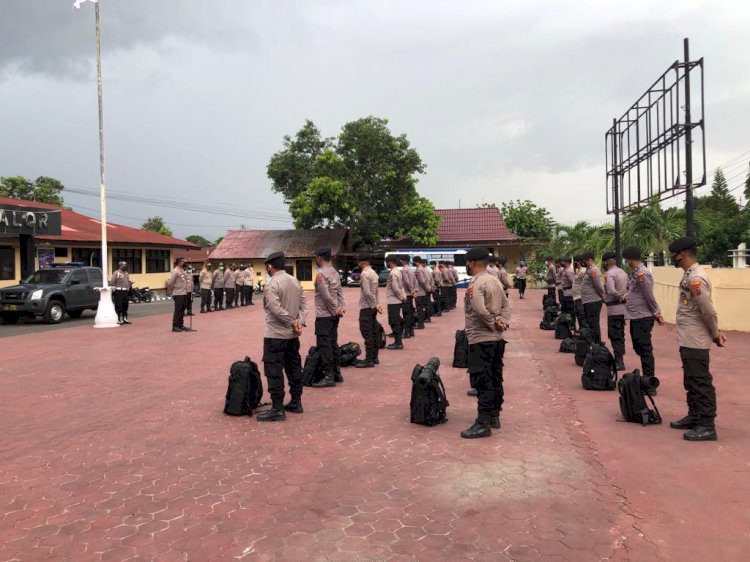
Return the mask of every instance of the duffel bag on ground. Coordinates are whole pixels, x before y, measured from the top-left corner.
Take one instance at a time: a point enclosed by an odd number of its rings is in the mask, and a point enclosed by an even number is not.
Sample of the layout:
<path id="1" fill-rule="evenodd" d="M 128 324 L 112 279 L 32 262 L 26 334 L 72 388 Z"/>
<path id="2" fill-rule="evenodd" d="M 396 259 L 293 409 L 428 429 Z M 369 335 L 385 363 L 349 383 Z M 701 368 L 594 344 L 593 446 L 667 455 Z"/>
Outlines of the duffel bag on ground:
<path id="1" fill-rule="evenodd" d="M 316 346 L 311 346 L 305 359 L 305 360 L 302 372 L 302 381 L 304 386 L 310 386 L 324 377 L 322 356 Z"/>
<path id="2" fill-rule="evenodd" d="M 469 346 L 465 331 L 463 330 L 457 330 L 455 336 L 455 340 L 453 364 L 452 364 L 454 368 L 468 368 L 469 358 Z"/>
<path id="3" fill-rule="evenodd" d="M 257 364 L 248 357 L 241 361 L 236 361 L 231 365 L 228 381 L 228 386 L 225 398 L 225 406 L 223 412 L 228 415 L 239 416 L 252 415 L 254 409 L 260 407 L 263 393 L 263 387 L 260 373 Z"/>
<path id="4" fill-rule="evenodd" d="M 605 345 L 601 344 L 593 344 L 589 353 L 584 361 L 582 377 L 582 385 L 585 390 L 614 390 L 617 379 L 617 374 L 615 364 L 615 359 Z"/>
<path id="5" fill-rule="evenodd" d="M 341 346 L 339 350 L 340 354 L 340 367 L 347 367 L 352 365 L 361 353 L 361 349 L 358 343 L 353 342 L 349 342 Z"/>

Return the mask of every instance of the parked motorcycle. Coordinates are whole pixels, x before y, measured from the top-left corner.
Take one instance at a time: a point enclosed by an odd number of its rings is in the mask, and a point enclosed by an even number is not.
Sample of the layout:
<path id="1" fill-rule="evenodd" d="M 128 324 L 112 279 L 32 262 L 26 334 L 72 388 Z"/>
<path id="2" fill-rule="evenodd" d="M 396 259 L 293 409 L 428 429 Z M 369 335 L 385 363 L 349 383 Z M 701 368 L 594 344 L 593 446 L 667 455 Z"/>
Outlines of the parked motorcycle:
<path id="1" fill-rule="evenodd" d="M 264 292 L 264 286 L 262 282 L 263 281 L 258 281 L 257 285 L 255 286 L 253 290 L 254 294 L 260 294 Z"/>
<path id="2" fill-rule="evenodd" d="M 139 288 L 137 287 L 132 287 L 130 293 L 130 301 L 134 303 L 142 303 L 140 302 L 150 303 L 152 300 L 152 293 L 148 287 Z"/>

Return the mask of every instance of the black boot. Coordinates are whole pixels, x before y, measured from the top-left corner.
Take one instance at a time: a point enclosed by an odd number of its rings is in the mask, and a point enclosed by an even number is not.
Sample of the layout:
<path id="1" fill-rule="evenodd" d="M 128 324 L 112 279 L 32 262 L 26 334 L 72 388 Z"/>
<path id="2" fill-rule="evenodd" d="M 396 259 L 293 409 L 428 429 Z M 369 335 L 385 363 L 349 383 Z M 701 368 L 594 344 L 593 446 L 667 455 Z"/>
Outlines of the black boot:
<path id="1" fill-rule="evenodd" d="M 118 314 L 118 318 L 117 323 L 119 325 L 123 324 L 122 315 L 120 314 Z"/>
<path id="2" fill-rule="evenodd" d="M 403 350 L 404 348 L 403 344 L 399 341 L 399 342 L 391 344 L 389 344 L 386 348 L 386 349 L 393 350 Z"/>
<path id="3" fill-rule="evenodd" d="M 318 381 L 312 383 L 311 386 L 314 388 L 322 388 L 331 387 L 335 386 L 334 374 L 326 374 L 323 378 Z"/>
<path id="4" fill-rule="evenodd" d="M 498 416 L 494 417 L 492 417 L 490 421 L 490 428 L 495 429 L 500 429 L 501 426 L 500 417 Z"/>
<path id="5" fill-rule="evenodd" d="M 470 389 L 467 393 L 468 396 L 472 396 L 474 397 L 478 396 L 478 391 L 475 389 Z"/>
<path id="6" fill-rule="evenodd" d="M 334 372 L 334 382 L 337 383 L 343 383 L 344 381 L 343 376 L 342 376 L 339 368 L 337 367 L 335 371 Z"/>
<path id="7" fill-rule="evenodd" d="M 617 358 L 616 361 L 616 370 L 618 371 L 622 371 L 626 370 L 623 359 L 621 358 Z"/>
<path id="8" fill-rule="evenodd" d="M 284 405 L 283 410 L 294 413 L 303 413 L 303 409 L 300 398 L 292 398 L 288 404 Z"/>
<path id="9" fill-rule="evenodd" d="M 122 320 L 122 324 L 131 324 L 131 323 L 128 319 L 127 315 L 123 315 Z"/>
<path id="10" fill-rule="evenodd" d="M 690 430 L 698 426 L 698 420 L 694 416 L 688 415 L 681 419 L 670 423 L 670 427 L 675 429 L 682 430 Z"/>
<path id="11" fill-rule="evenodd" d="M 461 438 L 471 439 L 475 438 L 488 437 L 492 435 L 491 427 L 488 425 L 475 422 L 471 427 L 461 432 Z"/>
<path id="12" fill-rule="evenodd" d="M 364 359 L 366 360 L 361 360 L 354 363 L 355 368 L 374 368 L 375 364 L 374 360 L 370 360 Z"/>
<path id="13" fill-rule="evenodd" d="M 717 434 L 714 425 L 698 425 L 693 429 L 684 433 L 683 438 L 688 441 L 713 441 L 717 440 Z"/>
<path id="14" fill-rule="evenodd" d="M 287 418 L 284 411 L 281 407 L 280 409 L 272 409 L 259 413 L 256 417 L 257 421 L 264 422 L 279 421 L 283 421 Z"/>

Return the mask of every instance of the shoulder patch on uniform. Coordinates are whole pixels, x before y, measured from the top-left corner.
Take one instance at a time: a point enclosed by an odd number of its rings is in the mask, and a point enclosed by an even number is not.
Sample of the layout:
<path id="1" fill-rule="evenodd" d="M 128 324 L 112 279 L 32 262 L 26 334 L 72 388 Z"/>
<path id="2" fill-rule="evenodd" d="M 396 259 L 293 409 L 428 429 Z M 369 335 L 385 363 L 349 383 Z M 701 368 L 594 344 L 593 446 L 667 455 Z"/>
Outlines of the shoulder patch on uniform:
<path id="1" fill-rule="evenodd" d="M 597 270 L 593 270 L 588 274 L 592 277 L 597 277 L 599 276 L 599 272 Z"/>
<path id="2" fill-rule="evenodd" d="M 473 298 L 474 286 L 474 281 L 472 281 L 469 285 L 467 289 L 466 294 L 467 298 L 469 299 Z"/>
<path id="3" fill-rule="evenodd" d="M 645 279 L 646 276 L 644 271 L 641 271 L 637 273 L 637 278 L 640 283 L 642 283 L 646 280 Z"/>
<path id="4" fill-rule="evenodd" d="M 323 283 L 325 278 L 323 274 L 319 272 L 316 276 L 316 283 Z"/>
<path id="5" fill-rule="evenodd" d="M 699 280 L 694 280 L 690 282 L 690 289 L 692 294 L 696 296 L 700 296 L 701 294 L 701 281 Z"/>

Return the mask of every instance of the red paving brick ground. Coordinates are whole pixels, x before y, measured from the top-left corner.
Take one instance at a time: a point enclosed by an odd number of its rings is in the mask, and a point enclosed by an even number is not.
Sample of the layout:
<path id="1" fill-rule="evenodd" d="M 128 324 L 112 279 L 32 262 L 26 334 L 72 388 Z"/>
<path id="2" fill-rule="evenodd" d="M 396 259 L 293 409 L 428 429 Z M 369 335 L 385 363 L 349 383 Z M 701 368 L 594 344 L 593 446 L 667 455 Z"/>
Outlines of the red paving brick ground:
<path id="1" fill-rule="evenodd" d="M 460 308 L 436 320 L 407 343 L 405 352 L 383 352 L 379 369 L 343 371 L 347 382 L 333 389 L 305 390 L 305 412 L 277 425 L 227 417 L 221 413 L 229 363 L 247 354 L 259 358 L 262 340 L 261 307 L 195 316 L 196 334 L 171 334 L 167 315 L 143 318 L 135 325 L 105 332 L 83 327 L 0 339 L 0 560 L 328 560 L 332 561 L 539 560 L 746 560 L 750 558 L 750 463 L 748 354 L 750 335 L 730 334 L 730 347 L 711 355 L 719 394 L 718 443 L 688 443 L 666 425 L 643 427 L 618 422 L 617 394 L 584 392 L 572 356 L 559 354 L 551 333 L 539 331 L 541 293 L 530 292 L 528 300 L 514 300 L 514 319 L 506 356 L 506 401 L 501 429 L 488 439 L 465 441 L 457 434 L 472 422 L 476 403 L 466 395 L 467 374 L 450 367 L 455 330 L 464 324 Z M 413 363 L 439 355 L 450 404 L 448 424 L 428 429 L 408 423 L 409 377 Z M 657 400 L 666 421 L 683 415 L 684 403 L 674 330 L 657 330 L 657 370 L 663 381 Z M 342 340 L 359 340 L 354 313 L 342 323 Z M 313 342 L 311 328 L 303 335 L 303 349 Z M 350 303 L 357 299 L 354 290 L 346 292 Z M 625 359 L 634 368 L 632 352 Z"/>

